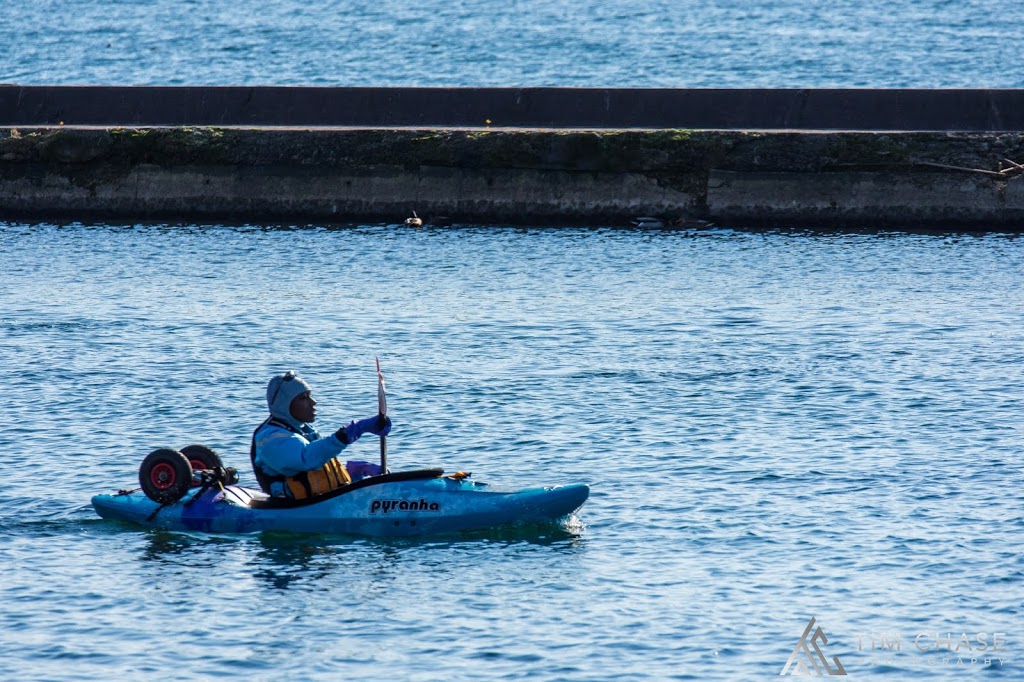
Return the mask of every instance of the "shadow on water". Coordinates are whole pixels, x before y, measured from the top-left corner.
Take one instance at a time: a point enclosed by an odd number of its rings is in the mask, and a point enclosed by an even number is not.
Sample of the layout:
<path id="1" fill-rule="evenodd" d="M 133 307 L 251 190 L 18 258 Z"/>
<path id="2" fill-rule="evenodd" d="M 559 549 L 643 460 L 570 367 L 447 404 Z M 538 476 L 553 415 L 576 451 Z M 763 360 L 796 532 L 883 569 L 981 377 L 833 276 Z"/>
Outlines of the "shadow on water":
<path id="1" fill-rule="evenodd" d="M 224 553 L 236 554 L 235 549 L 251 554 L 252 576 L 274 589 L 283 590 L 313 584 L 334 574 L 356 572 L 369 581 L 384 584 L 391 580 L 391 574 L 403 563 L 416 562 L 435 563 L 440 553 L 486 551 L 527 548 L 572 553 L 587 548 L 582 525 L 574 516 L 561 523 L 526 524 L 474 531 L 417 537 L 395 538 L 305 534 L 275 531 L 248 535 L 220 535 L 144 530 L 146 540 L 140 557 L 141 561 L 199 566 L 225 560 Z M 130 528 L 113 522 L 119 533 Z"/>
<path id="2" fill-rule="evenodd" d="M 198 537 L 182 534 L 160 531 L 145 531 L 148 535 L 141 559 L 145 561 L 160 562 L 168 562 L 176 557 L 186 556 L 198 549 L 209 549 L 215 545 L 226 545 L 232 543 L 232 539 L 211 536 L 205 537 Z"/>

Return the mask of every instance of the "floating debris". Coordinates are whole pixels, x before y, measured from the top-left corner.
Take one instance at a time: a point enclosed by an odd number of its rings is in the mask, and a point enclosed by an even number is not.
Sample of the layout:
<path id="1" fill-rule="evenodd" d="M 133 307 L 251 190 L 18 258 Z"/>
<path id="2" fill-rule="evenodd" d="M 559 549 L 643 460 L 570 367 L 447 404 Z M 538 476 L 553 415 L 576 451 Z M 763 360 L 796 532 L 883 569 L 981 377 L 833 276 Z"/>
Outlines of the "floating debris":
<path id="1" fill-rule="evenodd" d="M 714 223 L 710 221 L 683 216 L 679 218 L 673 223 L 676 227 L 692 229 L 705 229 L 714 227 Z"/>
<path id="2" fill-rule="evenodd" d="M 660 219 L 656 217 L 646 216 L 635 218 L 630 222 L 634 227 L 644 229 L 659 229 L 664 227 L 664 222 Z"/>

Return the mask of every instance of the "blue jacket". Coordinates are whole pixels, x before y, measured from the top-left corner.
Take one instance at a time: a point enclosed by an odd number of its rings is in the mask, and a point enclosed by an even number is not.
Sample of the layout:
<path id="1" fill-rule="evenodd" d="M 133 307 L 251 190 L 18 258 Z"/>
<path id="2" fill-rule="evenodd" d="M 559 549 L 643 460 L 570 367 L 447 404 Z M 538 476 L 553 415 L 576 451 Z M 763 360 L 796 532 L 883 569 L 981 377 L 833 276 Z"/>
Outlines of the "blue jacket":
<path id="1" fill-rule="evenodd" d="M 345 449 L 346 445 L 333 434 L 323 438 L 310 424 L 300 424 L 298 429 L 272 416 L 256 430 L 253 437 L 253 464 L 259 479 L 259 470 L 270 477 L 285 476 L 294 476 L 302 472 L 319 469 Z M 284 484 L 278 480 L 270 484 L 269 492 L 273 495 L 286 495 Z"/>

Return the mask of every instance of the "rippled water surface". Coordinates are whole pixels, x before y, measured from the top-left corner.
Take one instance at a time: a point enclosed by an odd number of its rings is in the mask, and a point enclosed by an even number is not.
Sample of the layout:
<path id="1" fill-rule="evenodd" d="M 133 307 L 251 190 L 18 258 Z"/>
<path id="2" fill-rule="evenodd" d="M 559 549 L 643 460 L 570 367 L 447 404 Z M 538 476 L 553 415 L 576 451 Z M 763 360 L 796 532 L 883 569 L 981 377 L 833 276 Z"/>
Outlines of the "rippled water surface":
<path id="1" fill-rule="evenodd" d="M 0 5 L 0 81 L 39 84 L 431 86 L 745 87 L 1024 87 L 1024 3 L 1001 0 L 908 0 L 900 2 L 864 2 L 857 0 L 602 0 L 485 2 L 481 0 L 379 0 L 375 2 L 279 0 L 257 4 L 225 0 L 4 0 Z"/>
<path id="2" fill-rule="evenodd" d="M 822 649 L 855 679 L 1012 679 L 1024 650 L 1021 455 L 1024 342 L 1024 241 L 1004 235 L 954 235 L 478 228 L 412 230 L 391 226 L 291 229 L 209 226 L 0 225 L 0 352 L 7 414 L 0 427 L 0 603 L 0 678 L 21 680 L 367 679 L 777 679 L 813 615 L 829 639 Z M 288 535 L 213 536 L 149 532 L 95 518 L 89 496 L 133 485 L 142 456 L 155 447 L 206 442 L 254 483 L 246 468 L 250 432 L 264 418 L 264 382 L 278 370 L 298 368 L 316 388 L 325 427 L 375 410 L 374 356 L 380 356 L 390 385 L 392 468 L 442 465 L 503 487 L 582 481 L 593 485 L 592 497 L 570 525 L 403 541 Z M 374 458 L 376 445 L 359 441 L 349 453 Z"/>

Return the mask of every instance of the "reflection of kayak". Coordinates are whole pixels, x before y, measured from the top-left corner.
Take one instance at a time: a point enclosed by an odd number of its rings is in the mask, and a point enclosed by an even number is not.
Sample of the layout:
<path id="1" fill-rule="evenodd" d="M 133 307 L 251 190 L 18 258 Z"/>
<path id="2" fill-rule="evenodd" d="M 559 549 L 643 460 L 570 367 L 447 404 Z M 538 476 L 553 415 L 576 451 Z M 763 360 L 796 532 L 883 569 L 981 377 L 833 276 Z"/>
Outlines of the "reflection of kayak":
<path id="1" fill-rule="evenodd" d="M 418 535 L 480 529 L 511 524 L 553 522 L 571 514 L 583 504 L 590 493 L 586 484 L 528 488 L 512 492 L 495 491 L 488 485 L 456 477 L 443 477 L 441 468 L 390 473 L 364 478 L 322 497 L 298 503 L 271 498 L 260 491 L 235 485 L 196 488 L 176 501 L 159 504 L 141 491 L 96 495 L 91 502 L 101 517 L 131 522 L 167 530 L 240 533 L 260 531 L 283 531 L 380 536 Z"/>

